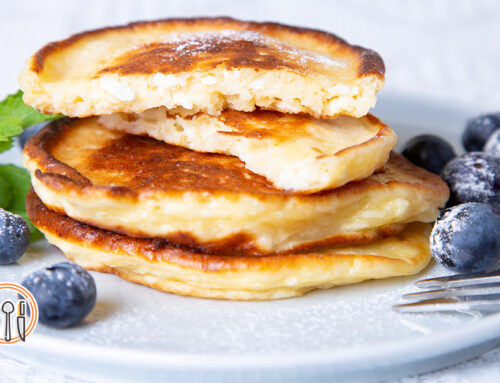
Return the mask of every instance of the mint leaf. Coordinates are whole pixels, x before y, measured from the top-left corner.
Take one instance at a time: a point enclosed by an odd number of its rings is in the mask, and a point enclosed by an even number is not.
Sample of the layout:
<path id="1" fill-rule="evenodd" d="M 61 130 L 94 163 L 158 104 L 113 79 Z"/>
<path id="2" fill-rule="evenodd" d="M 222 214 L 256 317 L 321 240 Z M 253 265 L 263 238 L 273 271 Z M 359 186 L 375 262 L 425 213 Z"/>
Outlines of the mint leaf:
<path id="1" fill-rule="evenodd" d="M 0 153 L 5 151 L 11 148 L 12 144 L 12 139 L 8 139 L 5 141 L 0 141 Z"/>
<path id="2" fill-rule="evenodd" d="M 12 148 L 13 137 L 19 135 L 22 131 L 30 126 L 46 121 L 56 119 L 62 117 L 61 115 L 46 115 L 26 105 L 22 100 L 23 92 L 19 90 L 17 93 L 8 96 L 2 101 L 0 101 L 0 153 Z M 25 200 L 31 184 L 29 174 L 23 169 L 13 165 L 0 165 L 0 207 L 6 210 L 19 215 L 27 221 L 31 234 L 31 240 L 35 241 L 42 238 L 42 235 L 31 222 L 28 218 L 25 205 Z"/>
<path id="3" fill-rule="evenodd" d="M 0 152 L 7 150 L 12 146 L 12 137 L 16 136 L 28 127 L 45 121 L 56 119 L 62 117 L 62 115 L 46 115 L 26 105 L 22 99 L 23 93 L 20 89 L 17 93 L 7 96 L 4 100 L 0 102 Z"/>
<path id="4" fill-rule="evenodd" d="M 26 212 L 25 201 L 26 197 L 31 185 L 29 173 L 24 169 L 10 164 L 5 165 L 0 165 L 0 207 L 15 214 L 20 215 L 28 224 L 31 234 L 31 241 L 36 241 L 44 237 L 39 230 L 32 224 L 28 217 Z"/>
<path id="5" fill-rule="evenodd" d="M 10 182 L 4 178 L 0 178 L 0 207 L 8 206 L 10 202 L 12 195 L 12 191 L 10 187 Z"/>

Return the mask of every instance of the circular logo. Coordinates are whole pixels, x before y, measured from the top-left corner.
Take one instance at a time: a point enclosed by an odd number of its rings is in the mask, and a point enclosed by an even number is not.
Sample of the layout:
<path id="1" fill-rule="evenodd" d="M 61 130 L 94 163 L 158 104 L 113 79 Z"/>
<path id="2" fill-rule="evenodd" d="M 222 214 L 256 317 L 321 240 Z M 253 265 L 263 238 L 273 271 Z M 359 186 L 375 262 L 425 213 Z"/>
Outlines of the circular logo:
<path id="1" fill-rule="evenodd" d="M 25 340 L 34 330 L 38 321 L 38 307 L 35 299 L 31 293 L 23 286 L 12 282 L 0 282 L 0 293 L 14 293 L 16 298 L 2 300 L 0 297 L 0 324 L 2 325 L 0 329 L 0 344 L 14 344 Z"/>

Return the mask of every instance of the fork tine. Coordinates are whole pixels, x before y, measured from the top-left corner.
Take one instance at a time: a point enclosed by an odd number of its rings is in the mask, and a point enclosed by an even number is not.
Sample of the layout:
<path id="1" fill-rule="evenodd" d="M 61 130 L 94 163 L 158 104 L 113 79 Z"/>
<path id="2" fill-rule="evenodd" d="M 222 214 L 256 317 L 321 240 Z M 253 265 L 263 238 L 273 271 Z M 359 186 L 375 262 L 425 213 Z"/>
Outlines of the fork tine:
<path id="1" fill-rule="evenodd" d="M 457 275 L 425 279 L 416 282 L 416 285 L 420 288 L 435 288 L 458 287 L 474 285 L 490 284 L 495 283 L 500 283 L 500 269 L 488 272 L 481 272 Z"/>
<path id="2" fill-rule="evenodd" d="M 407 294 L 403 295 L 402 299 L 409 299 L 413 300 L 418 299 L 445 298 L 461 297 L 474 296 L 478 296 L 490 294 L 500 294 L 500 284 L 488 284 L 486 285 L 476 285 L 433 290 L 414 293 Z"/>
<path id="3" fill-rule="evenodd" d="M 393 310 L 403 313 L 414 313 L 435 312 L 458 311 L 478 311 L 487 312 L 500 310 L 500 295 L 497 295 L 494 299 L 490 296 L 482 296 L 481 299 L 475 300 L 461 300 L 454 298 L 447 298 L 427 299 L 411 303 L 394 305 Z"/>

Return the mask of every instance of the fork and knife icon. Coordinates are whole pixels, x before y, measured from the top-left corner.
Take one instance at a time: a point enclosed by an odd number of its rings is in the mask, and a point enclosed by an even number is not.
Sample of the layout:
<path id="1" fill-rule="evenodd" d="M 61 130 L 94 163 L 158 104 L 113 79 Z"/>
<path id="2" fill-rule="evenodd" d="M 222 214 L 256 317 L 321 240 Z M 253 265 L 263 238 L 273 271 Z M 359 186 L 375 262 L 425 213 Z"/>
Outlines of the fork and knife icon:
<path id="1" fill-rule="evenodd" d="M 4 338 L 5 342 L 9 342 L 12 340 L 11 321 L 11 315 L 15 310 L 15 306 L 13 302 L 9 300 L 3 302 L 1 307 L 1 311 L 4 315 L 4 320 L 5 324 L 4 329 Z M 20 300 L 17 305 L 17 309 L 18 308 L 16 321 L 17 333 L 20 339 L 24 342 L 26 337 L 26 300 Z"/>

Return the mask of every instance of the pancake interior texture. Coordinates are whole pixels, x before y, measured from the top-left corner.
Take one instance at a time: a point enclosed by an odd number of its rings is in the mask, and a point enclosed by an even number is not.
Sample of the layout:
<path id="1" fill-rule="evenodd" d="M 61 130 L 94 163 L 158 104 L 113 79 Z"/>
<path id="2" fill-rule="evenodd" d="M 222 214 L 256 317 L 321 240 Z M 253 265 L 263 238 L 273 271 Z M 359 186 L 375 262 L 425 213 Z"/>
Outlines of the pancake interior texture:
<path id="1" fill-rule="evenodd" d="M 204 114 L 198 114 L 189 118 L 168 114 L 166 108 L 155 108 L 139 114 L 128 114 L 118 113 L 100 117 L 99 122 L 103 126 L 132 134 L 147 135 L 170 144 L 186 147 L 197 151 L 235 155 L 243 161 L 247 169 L 264 176 L 278 188 L 311 193 L 341 186 L 350 181 L 364 179 L 387 161 L 390 152 L 396 143 L 396 135 L 389 127 L 371 115 L 360 118 L 344 117 L 322 120 L 313 118 L 307 115 L 293 115 L 261 110 L 250 112 L 243 112 L 227 110 L 217 117 Z"/>
<path id="2" fill-rule="evenodd" d="M 414 274 L 423 269 L 430 260 L 428 241 L 430 224 L 412 223 L 399 235 L 366 245 L 327 249 L 317 252 L 257 257 L 236 255 L 232 256 L 209 255 L 189 251 L 172 245 L 161 239 L 134 238 L 86 225 L 47 209 L 32 190 L 27 198 L 27 209 L 30 219 L 45 235 L 48 241 L 56 246 L 70 259 L 88 269 L 116 274 L 125 279 L 152 287 L 159 290 L 198 297 L 240 300 L 266 300 L 299 296 L 314 289 L 357 283 L 364 280 Z"/>
<path id="3" fill-rule="evenodd" d="M 228 18 L 193 18 L 144 22 L 80 33 L 65 40 L 48 44 L 31 57 L 19 78 L 25 103 L 46 113 L 60 113 L 74 118 L 118 112 L 139 112 L 161 106 L 190 113 L 205 112 L 216 115 L 226 108 L 251 112 L 257 107 L 289 113 L 307 113 L 317 117 L 334 117 L 339 115 L 364 116 L 375 103 L 377 91 L 383 87 L 385 67 L 378 53 L 348 43 L 329 33 L 271 23 L 244 22 Z"/>
<path id="4" fill-rule="evenodd" d="M 205 252 L 263 254 L 371 241 L 400 231 L 404 222 L 432 222 L 448 198 L 448 188 L 439 177 L 413 165 L 400 155 L 392 154 L 388 162 L 373 175 L 364 180 L 350 183 L 342 187 L 312 194 L 293 193 L 276 188 L 266 179 L 247 170 L 241 160 L 233 156 L 201 153 L 146 137 L 130 135 L 100 127 L 95 118 L 82 119 L 64 119 L 53 122 L 29 140 L 24 151 L 24 164 L 31 174 L 34 188 L 44 203 L 52 209 L 64 213 L 77 220 L 132 236 L 159 237 Z"/>

